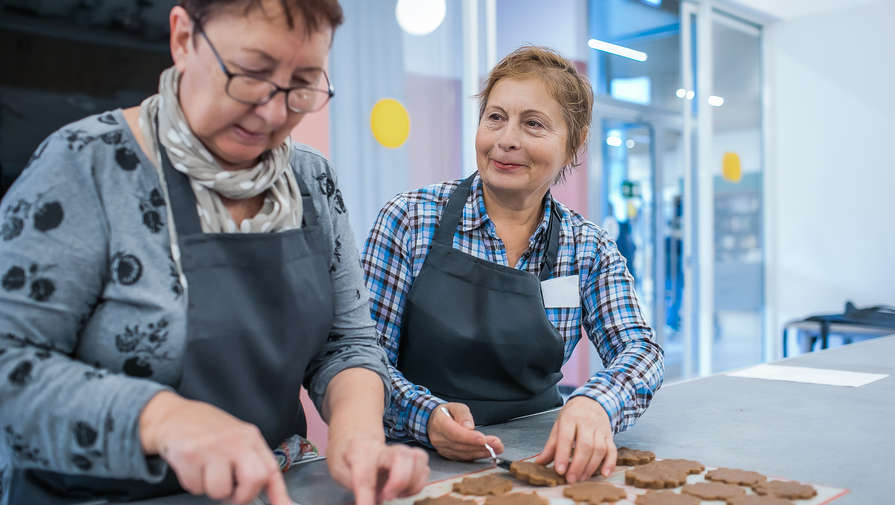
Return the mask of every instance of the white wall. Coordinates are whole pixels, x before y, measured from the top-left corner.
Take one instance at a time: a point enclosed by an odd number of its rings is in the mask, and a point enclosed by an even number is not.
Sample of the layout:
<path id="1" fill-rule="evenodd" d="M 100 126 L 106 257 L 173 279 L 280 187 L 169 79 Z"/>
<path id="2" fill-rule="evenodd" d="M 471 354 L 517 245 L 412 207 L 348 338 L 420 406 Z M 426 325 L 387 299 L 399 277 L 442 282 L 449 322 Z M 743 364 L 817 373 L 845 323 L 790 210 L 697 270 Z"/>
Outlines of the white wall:
<path id="1" fill-rule="evenodd" d="M 554 49 L 567 58 L 580 61 L 587 61 L 588 52 L 587 39 L 587 12 L 585 0 L 497 0 L 497 56 L 498 60 L 522 45 L 530 44 L 546 46 Z"/>
<path id="2" fill-rule="evenodd" d="M 778 330 L 786 321 L 817 312 L 841 312 L 846 299 L 859 304 L 895 304 L 895 169 L 892 132 L 895 109 L 895 1 L 879 0 L 844 9 L 783 21 L 765 27 L 765 64 L 769 88 L 768 198 L 771 221 L 771 261 L 769 265 L 769 317 Z"/>
<path id="3" fill-rule="evenodd" d="M 772 19 L 787 20 L 852 7 L 879 0 L 757 0 L 714 0 L 715 6 L 725 9 L 732 7 L 735 12 L 738 8 L 744 10 L 744 14 L 759 14 L 759 17 L 766 17 Z"/>

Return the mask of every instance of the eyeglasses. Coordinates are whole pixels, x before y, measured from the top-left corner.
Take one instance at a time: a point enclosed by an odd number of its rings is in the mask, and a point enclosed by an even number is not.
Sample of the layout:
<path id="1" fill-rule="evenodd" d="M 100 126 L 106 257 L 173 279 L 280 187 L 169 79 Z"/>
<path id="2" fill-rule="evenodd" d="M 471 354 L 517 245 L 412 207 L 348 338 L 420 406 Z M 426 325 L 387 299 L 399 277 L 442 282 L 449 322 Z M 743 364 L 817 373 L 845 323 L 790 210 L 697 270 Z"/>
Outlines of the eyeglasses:
<path id="1" fill-rule="evenodd" d="M 247 74 L 231 72 L 201 26 L 197 23 L 197 30 L 204 38 L 210 47 L 227 79 L 225 90 L 228 96 L 241 103 L 249 105 L 263 105 L 269 102 L 278 93 L 282 91 L 286 96 L 286 104 L 288 109 L 297 113 L 309 113 L 321 110 L 335 94 L 334 89 L 325 71 L 318 68 L 312 68 L 303 70 L 304 79 L 307 84 L 289 88 L 282 87 L 272 81 Z"/>

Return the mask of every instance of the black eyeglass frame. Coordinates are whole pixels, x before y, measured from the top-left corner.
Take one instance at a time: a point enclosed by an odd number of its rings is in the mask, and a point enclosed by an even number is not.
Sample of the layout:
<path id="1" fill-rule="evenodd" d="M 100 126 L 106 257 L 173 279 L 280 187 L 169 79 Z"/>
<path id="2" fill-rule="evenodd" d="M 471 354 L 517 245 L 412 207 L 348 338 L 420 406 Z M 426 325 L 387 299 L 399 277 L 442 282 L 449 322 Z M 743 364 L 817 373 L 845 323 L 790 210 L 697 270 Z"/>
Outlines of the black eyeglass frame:
<path id="1" fill-rule="evenodd" d="M 263 105 L 271 101 L 276 94 L 280 92 L 284 92 L 286 97 L 285 103 L 288 110 L 297 113 L 311 113 L 321 110 L 335 95 L 334 88 L 325 70 L 320 69 L 321 72 L 327 85 L 327 89 L 322 89 L 309 86 L 297 86 L 289 88 L 282 87 L 275 82 L 243 73 L 230 72 L 219 53 L 211 41 L 198 21 L 193 20 L 197 33 L 202 35 L 218 62 L 227 79 L 225 87 L 225 91 L 229 97 L 241 103 L 248 105 Z M 239 76 L 267 83 L 273 86 L 273 91 L 262 101 L 247 101 L 234 97 L 230 92 L 229 88 L 233 78 Z M 298 89 L 304 89 L 327 94 L 327 98 L 312 110 L 297 110 L 289 105 L 289 93 Z"/>

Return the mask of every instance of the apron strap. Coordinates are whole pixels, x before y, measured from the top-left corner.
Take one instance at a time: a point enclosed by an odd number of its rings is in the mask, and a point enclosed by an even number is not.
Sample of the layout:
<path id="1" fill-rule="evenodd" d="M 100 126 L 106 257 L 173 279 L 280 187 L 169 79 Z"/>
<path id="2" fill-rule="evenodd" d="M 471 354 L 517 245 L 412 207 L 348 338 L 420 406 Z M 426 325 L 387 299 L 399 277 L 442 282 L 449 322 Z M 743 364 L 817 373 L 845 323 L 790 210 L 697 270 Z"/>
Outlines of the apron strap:
<path id="1" fill-rule="evenodd" d="M 302 203 L 302 227 L 318 225 L 319 214 L 314 204 L 314 200 L 312 196 L 309 187 L 300 174 L 296 173 L 295 175 L 300 191 Z"/>
<path id="2" fill-rule="evenodd" d="M 539 277 L 541 281 L 547 280 L 553 271 L 558 253 L 559 236 L 561 225 L 557 203 L 551 196 L 549 196 L 551 209 L 549 222 L 547 231 L 548 239 L 545 253 L 542 259 Z"/>
<path id="3" fill-rule="evenodd" d="M 453 192 L 438 224 L 433 238 L 433 242 L 453 247 L 453 237 L 462 217 L 462 212 L 471 190 L 471 186 L 477 173 L 477 171 L 463 181 Z M 542 281 L 547 279 L 551 274 L 555 265 L 558 252 L 559 236 L 561 225 L 556 202 L 548 192 L 551 210 L 548 225 L 546 250 L 541 263 L 539 278 Z"/>
<path id="4" fill-rule="evenodd" d="M 198 215 L 196 198 L 187 175 L 175 170 L 169 158 L 166 149 L 160 140 L 158 116 L 156 116 L 156 141 L 160 154 L 172 212 L 175 217 L 175 226 L 178 234 L 183 236 L 202 233 Z"/>
<path id="5" fill-rule="evenodd" d="M 454 233 L 461 220 L 463 208 L 469 195 L 472 183 L 477 172 L 471 175 L 460 184 L 453 192 L 438 224 L 433 239 L 433 243 L 437 243 L 452 247 Z"/>

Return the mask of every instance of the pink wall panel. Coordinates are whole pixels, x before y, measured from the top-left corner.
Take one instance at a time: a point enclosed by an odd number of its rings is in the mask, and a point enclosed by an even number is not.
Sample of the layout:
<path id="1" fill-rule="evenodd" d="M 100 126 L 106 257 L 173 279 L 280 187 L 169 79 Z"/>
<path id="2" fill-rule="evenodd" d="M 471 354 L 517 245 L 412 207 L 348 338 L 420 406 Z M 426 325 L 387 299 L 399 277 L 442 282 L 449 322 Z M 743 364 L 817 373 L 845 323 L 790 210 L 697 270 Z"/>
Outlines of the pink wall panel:
<path id="1" fill-rule="evenodd" d="M 294 141 L 308 145 L 316 149 L 328 157 L 330 144 L 329 139 L 329 105 L 328 105 L 318 112 L 306 115 L 292 132 L 291 136 Z"/>
<path id="2" fill-rule="evenodd" d="M 588 154 L 584 153 L 580 158 L 580 166 L 573 168 L 566 177 L 565 181 L 552 187 L 551 192 L 555 199 L 586 217 L 588 217 Z"/>

